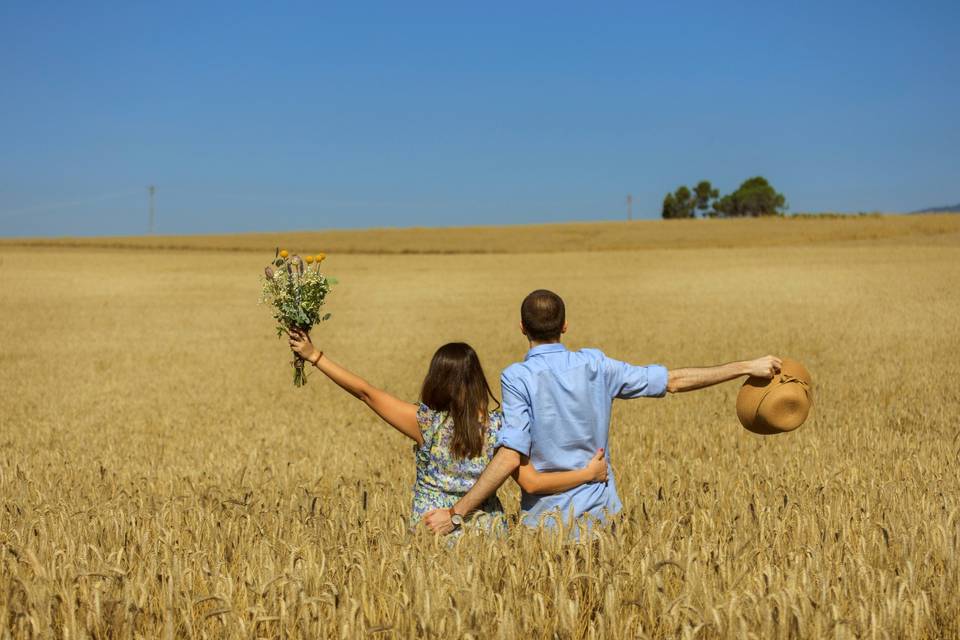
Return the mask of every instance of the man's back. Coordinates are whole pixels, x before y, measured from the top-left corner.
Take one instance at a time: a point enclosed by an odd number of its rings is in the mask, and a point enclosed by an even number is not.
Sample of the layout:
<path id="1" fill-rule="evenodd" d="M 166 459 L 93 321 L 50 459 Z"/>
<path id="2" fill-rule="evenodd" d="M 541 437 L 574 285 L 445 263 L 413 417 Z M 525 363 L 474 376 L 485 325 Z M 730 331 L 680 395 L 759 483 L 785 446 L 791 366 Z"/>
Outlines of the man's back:
<path id="1" fill-rule="evenodd" d="M 568 351 L 560 342 L 533 346 L 523 362 L 512 365 L 502 372 L 501 380 L 505 424 L 497 443 L 530 457 L 530 462 L 539 471 L 555 471 L 582 468 L 599 448 L 607 449 L 609 459 L 608 437 L 612 399 L 665 395 L 667 383 L 667 369 L 661 366 L 638 367 L 608 358 L 599 350 Z M 542 496 L 523 493 L 521 507 L 527 513 L 524 522 L 535 527 L 546 514 L 560 515 L 566 520 L 572 507 L 575 519 L 586 514 L 602 520 L 606 514 L 618 512 L 622 507 L 611 472 L 607 483 L 588 483 L 559 494 Z M 548 518 L 543 524 L 553 524 L 553 518 Z"/>

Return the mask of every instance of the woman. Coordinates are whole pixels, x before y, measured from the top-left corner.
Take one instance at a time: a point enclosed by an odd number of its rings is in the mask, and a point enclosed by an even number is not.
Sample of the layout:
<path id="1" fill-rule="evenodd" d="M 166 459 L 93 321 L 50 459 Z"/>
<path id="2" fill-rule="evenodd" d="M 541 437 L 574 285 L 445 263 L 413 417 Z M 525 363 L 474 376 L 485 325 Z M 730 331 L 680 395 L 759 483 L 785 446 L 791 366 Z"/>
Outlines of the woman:
<path id="1" fill-rule="evenodd" d="M 414 450 L 417 470 L 410 523 L 412 529 L 430 510 L 452 507 L 473 485 L 493 455 L 498 434 L 503 422 L 498 403 L 489 388 L 477 354 L 466 343 L 449 343 L 439 348 L 434 355 L 422 387 L 420 404 L 413 404 L 394 397 L 332 361 L 314 346 L 306 332 L 291 331 L 289 343 L 292 350 L 318 369 L 335 383 L 365 403 L 386 422 L 415 442 Z M 602 448 L 585 467 L 577 470 L 540 473 L 525 459 L 513 477 L 527 493 L 546 494 L 560 492 L 587 482 L 605 482 L 607 477 L 607 467 Z M 488 526 L 504 513 L 495 493 L 471 519 Z M 491 410 L 491 399 L 497 407 Z"/>

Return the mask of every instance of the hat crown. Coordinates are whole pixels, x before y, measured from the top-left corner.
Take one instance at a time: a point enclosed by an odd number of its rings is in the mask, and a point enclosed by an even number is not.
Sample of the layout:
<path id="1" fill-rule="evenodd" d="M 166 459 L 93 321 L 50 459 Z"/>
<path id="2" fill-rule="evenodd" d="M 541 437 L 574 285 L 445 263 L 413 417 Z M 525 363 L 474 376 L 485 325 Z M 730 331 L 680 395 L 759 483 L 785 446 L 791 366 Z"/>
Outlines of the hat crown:
<path id="1" fill-rule="evenodd" d="M 808 370 L 798 361 L 785 357 L 782 361 L 781 371 L 770 379 L 751 377 L 743 384 L 737 399 L 737 413 L 742 425 L 753 433 L 766 434 L 774 434 L 793 430 L 800 426 L 807 418 L 812 404 L 812 379 Z"/>

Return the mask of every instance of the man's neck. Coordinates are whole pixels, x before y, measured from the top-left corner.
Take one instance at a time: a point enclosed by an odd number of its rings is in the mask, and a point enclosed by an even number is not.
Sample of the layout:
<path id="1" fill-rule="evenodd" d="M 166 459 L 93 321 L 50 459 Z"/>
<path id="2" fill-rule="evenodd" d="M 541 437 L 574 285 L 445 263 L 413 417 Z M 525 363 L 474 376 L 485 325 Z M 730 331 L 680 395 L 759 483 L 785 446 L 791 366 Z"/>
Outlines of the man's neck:
<path id="1" fill-rule="evenodd" d="M 529 340 L 529 348 L 532 349 L 540 346 L 554 344 L 562 344 L 560 340 L 542 341 L 537 341 Z"/>

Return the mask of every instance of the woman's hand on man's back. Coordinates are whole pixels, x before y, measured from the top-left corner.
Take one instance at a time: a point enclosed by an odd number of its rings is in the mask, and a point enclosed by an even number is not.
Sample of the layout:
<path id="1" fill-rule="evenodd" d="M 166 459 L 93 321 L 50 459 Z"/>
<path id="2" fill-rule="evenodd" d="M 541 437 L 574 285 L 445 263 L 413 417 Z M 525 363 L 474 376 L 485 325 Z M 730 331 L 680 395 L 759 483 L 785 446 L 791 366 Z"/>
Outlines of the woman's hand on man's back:
<path id="1" fill-rule="evenodd" d="M 605 450 L 600 447 L 585 467 L 588 471 L 593 482 L 606 482 L 608 475 L 608 466 L 605 457 Z"/>

